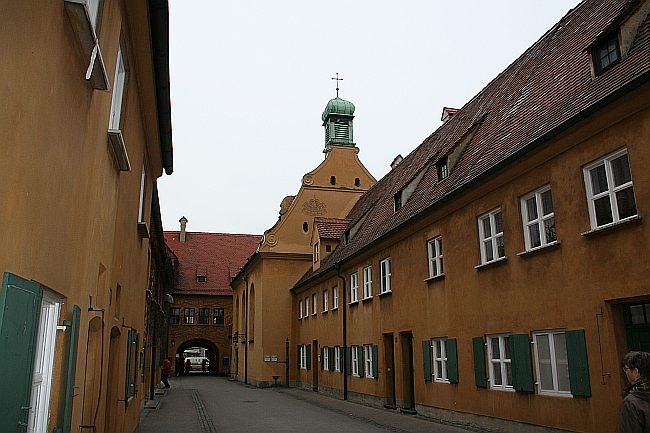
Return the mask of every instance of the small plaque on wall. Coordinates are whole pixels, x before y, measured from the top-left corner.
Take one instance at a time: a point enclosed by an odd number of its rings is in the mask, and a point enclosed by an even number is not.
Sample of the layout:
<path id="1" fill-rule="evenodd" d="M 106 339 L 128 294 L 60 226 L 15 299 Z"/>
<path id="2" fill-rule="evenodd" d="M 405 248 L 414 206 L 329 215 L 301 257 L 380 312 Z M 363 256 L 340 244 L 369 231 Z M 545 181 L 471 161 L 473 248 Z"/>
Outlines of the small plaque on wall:
<path id="1" fill-rule="evenodd" d="M 271 355 L 271 361 L 274 362 L 278 362 L 278 355 Z"/>
<path id="2" fill-rule="evenodd" d="M 264 362 L 270 362 L 271 360 L 271 356 L 269 355 L 264 355 Z"/>

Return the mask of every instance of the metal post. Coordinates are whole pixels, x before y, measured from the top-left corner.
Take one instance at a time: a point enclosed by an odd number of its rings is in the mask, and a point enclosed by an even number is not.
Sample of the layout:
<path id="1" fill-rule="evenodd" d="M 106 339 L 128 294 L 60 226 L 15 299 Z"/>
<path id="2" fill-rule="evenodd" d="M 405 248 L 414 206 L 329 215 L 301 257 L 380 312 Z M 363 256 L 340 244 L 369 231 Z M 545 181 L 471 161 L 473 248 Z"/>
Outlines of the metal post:
<path id="1" fill-rule="evenodd" d="M 151 367 L 150 380 L 149 399 L 154 401 L 155 393 L 155 375 L 157 366 L 155 353 L 156 349 L 156 336 L 157 308 L 154 308 L 153 333 L 152 331 L 151 357 Z"/>

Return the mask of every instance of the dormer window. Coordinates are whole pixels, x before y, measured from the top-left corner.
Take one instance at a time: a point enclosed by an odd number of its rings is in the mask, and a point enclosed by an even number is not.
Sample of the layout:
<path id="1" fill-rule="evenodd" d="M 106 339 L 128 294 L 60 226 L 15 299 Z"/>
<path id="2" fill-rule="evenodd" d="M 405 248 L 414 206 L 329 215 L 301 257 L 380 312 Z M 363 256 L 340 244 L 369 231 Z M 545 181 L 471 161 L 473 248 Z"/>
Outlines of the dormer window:
<path id="1" fill-rule="evenodd" d="M 439 160 L 437 164 L 437 169 L 438 181 L 440 181 L 448 177 L 449 172 L 448 167 L 448 158 L 449 157 L 445 156 Z"/>
<path id="2" fill-rule="evenodd" d="M 319 260 L 319 244 L 317 241 L 314 246 L 314 262 L 318 262 Z"/>
<path id="3" fill-rule="evenodd" d="M 595 44 L 592 48 L 591 52 L 595 75 L 599 75 L 620 61 L 621 55 L 620 46 L 618 36 L 618 32 L 612 32 L 612 33 Z"/>
<path id="4" fill-rule="evenodd" d="M 402 191 L 400 191 L 394 195 L 394 211 L 396 212 L 400 209 L 402 208 Z"/>

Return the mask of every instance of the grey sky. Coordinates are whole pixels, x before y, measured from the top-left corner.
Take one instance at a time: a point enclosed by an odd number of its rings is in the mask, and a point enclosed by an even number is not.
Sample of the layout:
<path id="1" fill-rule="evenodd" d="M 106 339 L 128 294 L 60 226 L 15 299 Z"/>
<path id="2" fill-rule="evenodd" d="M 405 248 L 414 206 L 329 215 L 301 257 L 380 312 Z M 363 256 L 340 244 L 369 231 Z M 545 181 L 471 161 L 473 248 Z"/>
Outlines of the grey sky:
<path id="1" fill-rule="evenodd" d="M 170 59 L 175 173 L 159 180 L 161 206 L 165 230 L 178 230 L 178 220 L 183 214 L 189 219 L 188 230 L 235 233 L 262 233 L 276 222 L 281 199 L 298 191 L 302 175 L 316 167 L 323 158 L 323 129 L 320 116 L 328 100 L 335 96 L 335 72 L 342 77 L 340 96 L 355 103 L 354 139 L 360 150 L 360 159 L 378 180 L 389 171 L 389 164 L 397 154 L 407 155 L 439 126 L 443 106 L 460 108 L 557 22 L 578 0 L 405 1 L 366 0 L 317 2 L 311 1 L 222 1 L 170 0 Z"/>

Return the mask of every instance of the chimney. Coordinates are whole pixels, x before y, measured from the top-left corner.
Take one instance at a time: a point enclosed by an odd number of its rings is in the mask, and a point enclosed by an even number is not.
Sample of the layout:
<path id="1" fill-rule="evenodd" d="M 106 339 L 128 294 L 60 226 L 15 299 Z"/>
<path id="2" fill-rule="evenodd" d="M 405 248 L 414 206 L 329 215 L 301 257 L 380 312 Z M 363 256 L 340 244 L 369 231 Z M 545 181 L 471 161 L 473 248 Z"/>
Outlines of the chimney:
<path id="1" fill-rule="evenodd" d="M 402 162 L 403 158 L 401 154 L 398 154 L 391 163 L 390 165 L 392 170 L 393 169 L 399 165 Z"/>
<path id="2" fill-rule="evenodd" d="M 179 220 L 180 224 L 180 235 L 179 239 L 181 243 L 186 241 L 186 226 L 188 221 L 186 217 L 184 216 Z"/>
<path id="3" fill-rule="evenodd" d="M 441 117 L 441 121 L 444 123 L 446 122 L 458 112 L 458 109 L 448 107 L 444 107 L 443 110 Z"/>

